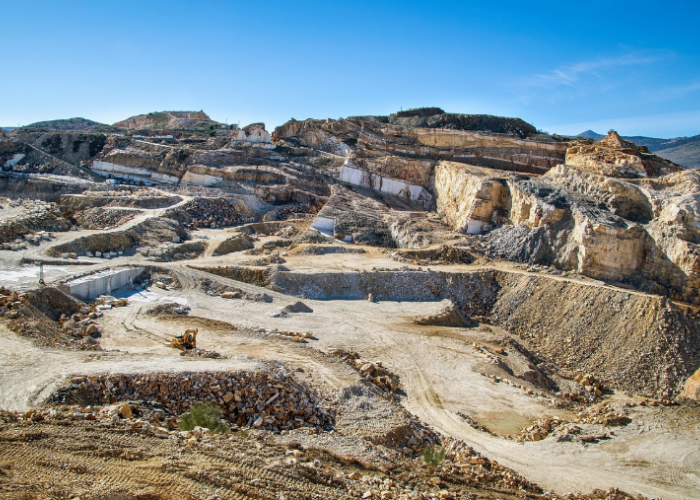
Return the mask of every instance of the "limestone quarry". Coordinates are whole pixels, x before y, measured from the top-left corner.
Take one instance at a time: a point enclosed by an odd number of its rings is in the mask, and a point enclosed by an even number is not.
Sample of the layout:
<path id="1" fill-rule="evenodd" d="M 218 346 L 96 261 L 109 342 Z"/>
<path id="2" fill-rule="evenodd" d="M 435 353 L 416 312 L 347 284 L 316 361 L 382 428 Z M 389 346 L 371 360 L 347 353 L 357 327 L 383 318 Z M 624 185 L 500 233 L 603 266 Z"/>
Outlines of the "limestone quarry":
<path id="1" fill-rule="evenodd" d="M 448 113 L 438 108 L 423 108 L 382 116 L 292 120 L 269 132 L 261 122 L 242 127 L 218 123 L 202 111 L 148 113 L 107 125 L 81 119 L 41 122 L 0 135 L 0 328 L 5 344 L 0 357 L 0 499 L 156 500 L 265 498 L 696 499 L 700 483 L 700 176 L 610 132 L 602 141 L 547 135 L 521 119 Z M 214 415 L 207 425 L 185 426 L 203 406 Z M 174 349 L 172 337 L 194 334 L 193 348 Z"/>

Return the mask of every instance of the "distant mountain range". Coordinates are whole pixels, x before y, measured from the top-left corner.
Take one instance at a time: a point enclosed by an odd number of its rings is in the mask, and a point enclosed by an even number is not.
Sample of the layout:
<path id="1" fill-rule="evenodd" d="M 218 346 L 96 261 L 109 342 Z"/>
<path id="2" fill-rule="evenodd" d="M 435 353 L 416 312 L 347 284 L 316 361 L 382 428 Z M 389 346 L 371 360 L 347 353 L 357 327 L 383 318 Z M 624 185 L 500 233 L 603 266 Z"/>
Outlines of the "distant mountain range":
<path id="1" fill-rule="evenodd" d="M 664 139 L 641 136 L 624 136 L 623 139 L 631 141 L 638 145 L 645 146 L 649 149 L 649 151 L 678 164 L 690 168 L 696 168 L 700 169 L 700 135 L 689 137 L 681 137 L 669 139 Z M 591 130 L 587 130 L 577 135 L 578 137 L 591 138 L 596 142 L 604 138 L 605 134 L 599 134 Z"/>

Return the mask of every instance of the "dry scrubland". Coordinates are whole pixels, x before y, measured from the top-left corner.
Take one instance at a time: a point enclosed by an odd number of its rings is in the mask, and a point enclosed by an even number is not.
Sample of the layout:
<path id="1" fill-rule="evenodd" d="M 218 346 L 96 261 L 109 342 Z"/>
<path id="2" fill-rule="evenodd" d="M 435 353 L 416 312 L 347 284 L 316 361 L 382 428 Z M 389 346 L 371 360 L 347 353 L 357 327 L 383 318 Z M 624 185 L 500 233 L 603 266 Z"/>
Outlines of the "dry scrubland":
<path id="1" fill-rule="evenodd" d="M 447 498 L 692 499 L 700 489 L 700 329 L 698 321 L 700 177 L 612 133 L 600 143 L 541 134 L 520 119 L 453 114 L 432 107 L 381 117 L 291 121 L 268 134 L 263 124 L 226 128 L 200 112 L 166 112 L 132 117 L 111 127 L 77 119 L 37 124 L 0 137 L 0 265 L 0 330 L 5 344 L 0 356 L 0 499 L 150 500 L 256 498 Z M 198 331 L 196 350 L 172 349 L 170 339 L 192 328 Z M 210 405 L 206 427 L 188 424 L 204 402 Z"/>

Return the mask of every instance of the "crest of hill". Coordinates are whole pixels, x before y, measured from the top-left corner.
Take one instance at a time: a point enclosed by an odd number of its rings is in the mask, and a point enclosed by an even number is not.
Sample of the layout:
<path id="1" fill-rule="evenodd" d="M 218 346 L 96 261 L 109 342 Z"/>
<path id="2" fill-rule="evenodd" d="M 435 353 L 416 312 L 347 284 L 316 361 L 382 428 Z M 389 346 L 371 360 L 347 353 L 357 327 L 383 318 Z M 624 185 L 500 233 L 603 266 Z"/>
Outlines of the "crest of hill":
<path id="1" fill-rule="evenodd" d="M 539 134 L 537 129 L 532 125 L 519 118 L 501 117 L 492 115 L 448 113 L 437 107 L 426 107 L 399 111 L 388 116 L 350 116 L 346 120 L 376 123 L 386 123 L 407 128 L 427 128 L 460 130 L 478 132 L 484 132 L 488 134 L 499 134 L 512 135 L 524 138 Z"/>
<path id="2" fill-rule="evenodd" d="M 700 168 L 700 135 L 688 137 L 680 137 L 669 139 L 665 139 L 641 136 L 624 136 L 621 138 L 627 141 L 631 141 L 638 146 L 646 146 L 650 152 L 684 167 L 697 169 Z M 577 137 L 590 138 L 597 142 L 606 137 L 591 130 L 580 133 Z"/>
<path id="3" fill-rule="evenodd" d="M 42 121 L 34 123 L 21 128 L 30 129 L 37 129 L 61 131 L 73 131 L 104 126 L 104 124 L 95 121 L 80 117 L 75 117 L 73 118 Z"/>
<path id="4" fill-rule="evenodd" d="M 212 120 L 207 114 L 202 111 L 162 111 L 134 116 L 122 121 L 115 123 L 114 126 L 120 128 L 137 130 L 152 129 L 196 129 L 219 123 Z"/>
<path id="5" fill-rule="evenodd" d="M 413 128 L 435 128 L 471 131 L 481 131 L 498 134 L 514 135 L 524 138 L 537 134 L 536 128 L 530 124 L 519 118 L 500 117 L 491 115 L 447 113 L 440 108 L 419 108 L 411 110 L 401 111 L 388 116 L 388 123 Z"/>

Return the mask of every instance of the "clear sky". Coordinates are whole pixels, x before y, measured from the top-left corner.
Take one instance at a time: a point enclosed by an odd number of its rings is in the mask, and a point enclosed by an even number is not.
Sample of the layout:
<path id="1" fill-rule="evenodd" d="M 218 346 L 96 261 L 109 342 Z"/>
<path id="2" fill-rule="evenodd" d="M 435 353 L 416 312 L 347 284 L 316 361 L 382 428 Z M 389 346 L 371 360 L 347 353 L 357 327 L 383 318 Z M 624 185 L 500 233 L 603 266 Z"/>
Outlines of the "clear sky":
<path id="1" fill-rule="evenodd" d="M 202 0 L 196 1 L 114 0 L 0 0 L 1 36 L 0 125 L 11 126 L 43 120 L 80 116 L 107 123 L 154 110 L 204 110 L 215 120 L 244 124 L 263 120 L 270 130 L 291 118 L 321 118 L 390 113 L 401 109 L 437 105 L 450 112 L 481 113 L 519 117 L 550 133 L 575 134 L 590 128 L 602 134 L 612 127 L 624 135 L 667 137 L 700 134 L 700 1 L 623 1 L 602 0 L 512 1 L 506 0 L 452 1 L 346 1 Z"/>

